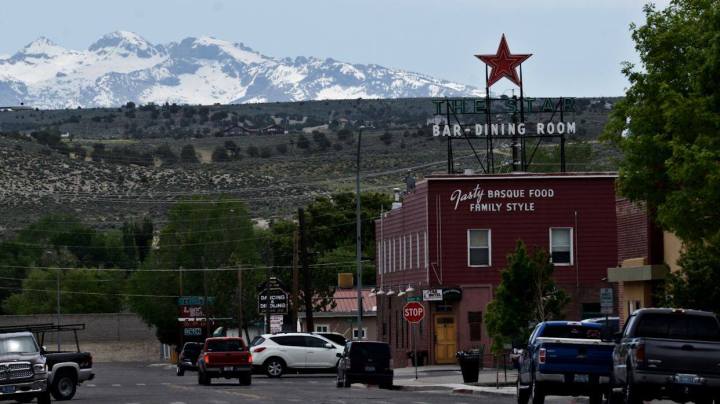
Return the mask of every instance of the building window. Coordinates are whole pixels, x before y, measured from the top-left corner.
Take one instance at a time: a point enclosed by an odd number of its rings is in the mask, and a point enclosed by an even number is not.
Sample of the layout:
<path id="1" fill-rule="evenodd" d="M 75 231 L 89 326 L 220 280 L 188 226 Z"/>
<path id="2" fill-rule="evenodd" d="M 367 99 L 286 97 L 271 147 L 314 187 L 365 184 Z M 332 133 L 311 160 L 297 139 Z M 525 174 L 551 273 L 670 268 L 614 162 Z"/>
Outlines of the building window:
<path id="1" fill-rule="evenodd" d="M 552 263 L 555 265 L 573 265 L 573 256 L 572 252 L 573 248 L 572 237 L 572 228 L 550 228 L 550 250 Z"/>
<path id="2" fill-rule="evenodd" d="M 320 325 L 320 324 L 316 325 L 315 326 L 315 332 L 321 332 L 325 333 L 329 332 L 329 326 L 324 324 Z"/>
<path id="3" fill-rule="evenodd" d="M 358 330 L 359 329 L 355 328 L 353 330 L 353 338 L 355 339 L 362 338 L 360 339 L 365 339 L 367 338 L 366 333 L 367 335 L 367 328 L 362 328 L 360 337 L 358 337 Z"/>
<path id="4" fill-rule="evenodd" d="M 480 341 L 482 338 L 482 312 L 468 312 L 468 319 L 470 339 L 472 341 Z"/>
<path id="5" fill-rule="evenodd" d="M 474 229 L 472 230 L 468 230 L 468 265 L 472 267 L 485 266 L 491 266 L 491 231 L 488 229 Z"/>

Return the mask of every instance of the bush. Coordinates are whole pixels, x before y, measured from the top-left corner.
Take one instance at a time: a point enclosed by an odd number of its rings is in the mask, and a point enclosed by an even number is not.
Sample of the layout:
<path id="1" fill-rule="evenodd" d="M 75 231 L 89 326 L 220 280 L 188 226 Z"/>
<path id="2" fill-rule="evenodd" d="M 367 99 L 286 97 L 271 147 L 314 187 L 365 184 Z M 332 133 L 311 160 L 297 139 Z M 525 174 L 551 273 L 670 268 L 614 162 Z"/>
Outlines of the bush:
<path id="1" fill-rule="evenodd" d="M 180 156 L 181 162 L 186 163 L 197 163 L 199 162 L 194 146 L 189 144 L 183 146 L 181 150 L 181 154 Z"/>
<path id="2" fill-rule="evenodd" d="M 260 151 L 260 157 L 264 158 L 268 158 L 271 157 L 272 153 L 271 148 L 268 146 L 263 146 Z"/>
<path id="3" fill-rule="evenodd" d="M 218 145 L 214 150 L 212 154 L 212 161 L 215 162 L 225 162 L 229 160 L 229 158 L 228 153 L 226 148 Z"/>
<path id="4" fill-rule="evenodd" d="M 310 147 L 310 143 L 309 141 L 305 136 L 301 134 L 298 138 L 297 143 L 297 147 L 301 149 L 307 149 Z"/>
<path id="5" fill-rule="evenodd" d="M 281 154 L 286 154 L 288 150 L 288 148 L 286 144 L 279 144 L 276 146 L 276 150 Z"/>
<path id="6" fill-rule="evenodd" d="M 380 136 L 380 140 L 387 146 L 391 144 L 393 140 L 393 136 L 391 132 L 387 132 L 387 131 Z"/>
<path id="7" fill-rule="evenodd" d="M 164 164 L 170 165 L 178 163 L 178 157 L 172 150 L 168 144 L 164 144 L 160 146 L 155 150 L 155 156 L 161 160 Z"/>
<path id="8" fill-rule="evenodd" d="M 248 156 L 253 157 L 253 158 L 258 157 L 259 153 L 259 150 L 257 146 L 251 145 L 249 147 L 248 145 L 246 152 Z"/>

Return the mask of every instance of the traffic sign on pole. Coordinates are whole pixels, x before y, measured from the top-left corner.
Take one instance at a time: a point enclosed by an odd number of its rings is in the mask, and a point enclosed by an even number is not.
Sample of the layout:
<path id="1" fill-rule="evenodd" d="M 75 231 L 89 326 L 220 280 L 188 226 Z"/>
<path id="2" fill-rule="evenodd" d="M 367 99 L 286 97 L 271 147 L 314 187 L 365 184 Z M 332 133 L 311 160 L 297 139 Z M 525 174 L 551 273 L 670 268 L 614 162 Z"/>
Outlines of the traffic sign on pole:
<path id="1" fill-rule="evenodd" d="M 409 302 L 404 305 L 403 310 L 403 315 L 404 319 L 410 323 L 419 323 L 424 318 L 425 314 L 425 309 L 422 303 L 416 302 Z"/>

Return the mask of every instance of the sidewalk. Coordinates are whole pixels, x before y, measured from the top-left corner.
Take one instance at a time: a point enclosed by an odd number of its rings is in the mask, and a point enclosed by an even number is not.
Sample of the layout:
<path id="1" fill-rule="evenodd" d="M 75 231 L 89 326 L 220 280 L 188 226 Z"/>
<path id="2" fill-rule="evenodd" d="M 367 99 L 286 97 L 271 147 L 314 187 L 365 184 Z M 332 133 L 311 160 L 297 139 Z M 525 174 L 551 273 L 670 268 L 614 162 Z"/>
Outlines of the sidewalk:
<path id="1" fill-rule="evenodd" d="M 507 369 L 507 382 L 505 378 L 505 371 L 500 368 L 499 373 L 494 369 L 481 369 L 477 383 L 464 384 L 459 366 L 455 365 L 439 365 L 418 367 L 418 379 L 415 379 L 415 367 L 410 367 L 395 369 L 394 385 L 401 390 L 423 391 L 438 390 L 446 390 L 461 394 L 489 394 L 516 395 L 515 381 L 518 373 L 513 369 Z"/>

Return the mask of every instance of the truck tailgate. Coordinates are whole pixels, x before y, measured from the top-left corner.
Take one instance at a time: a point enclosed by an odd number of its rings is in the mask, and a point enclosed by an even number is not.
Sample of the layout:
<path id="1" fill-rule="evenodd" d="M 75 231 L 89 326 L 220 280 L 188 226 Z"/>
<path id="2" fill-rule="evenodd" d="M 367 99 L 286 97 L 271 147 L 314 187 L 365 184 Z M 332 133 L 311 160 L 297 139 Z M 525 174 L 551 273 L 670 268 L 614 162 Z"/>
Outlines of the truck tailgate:
<path id="1" fill-rule="evenodd" d="M 661 339 L 645 338 L 645 354 L 646 358 L 645 365 L 649 370 L 671 373 L 679 373 L 713 375 L 720 375 L 720 343 L 700 341 Z"/>
<path id="2" fill-rule="evenodd" d="M 250 353 L 246 351 L 242 352 L 212 352 L 206 353 L 206 365 L 213 367 L 247 365 L 251 364 L 250 357 Z"/>
<path id="3" fill-rule="evenodd" d="M 542 337 L 537 339 L 541 344 L 540 348 L 546 349 L 546 357 L 545 364 L 541 364 L 538 369 L 542 372 L 553 373 L 584 373 L 598 375 L 609 375 L 612 368 L 612 354 L 615 344 L 585 339 L 553 338 L 544 338 Z"/>

